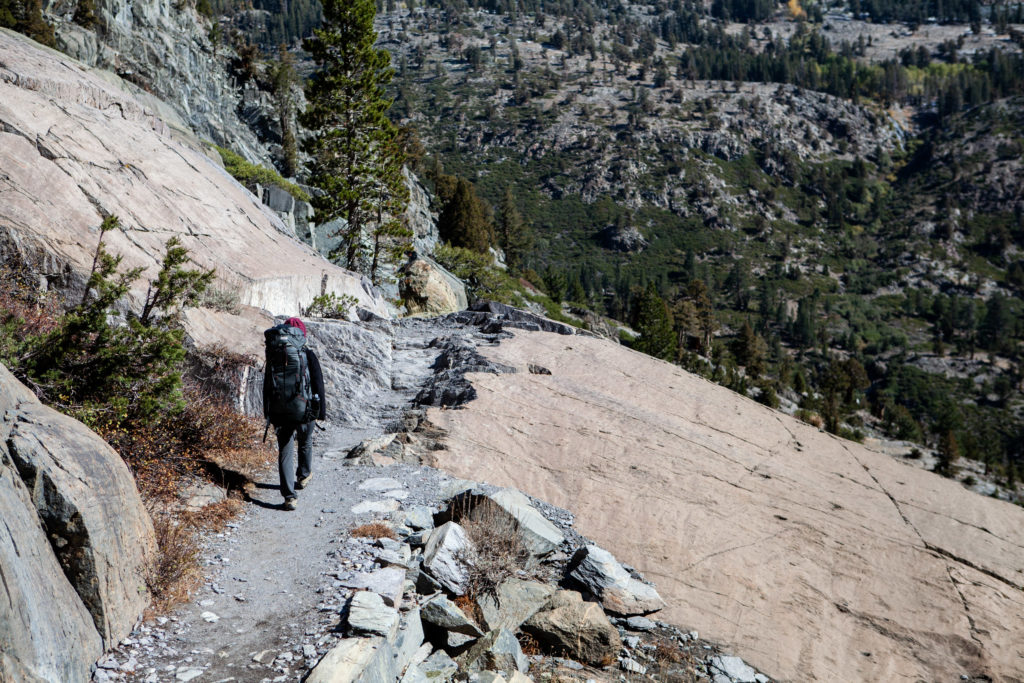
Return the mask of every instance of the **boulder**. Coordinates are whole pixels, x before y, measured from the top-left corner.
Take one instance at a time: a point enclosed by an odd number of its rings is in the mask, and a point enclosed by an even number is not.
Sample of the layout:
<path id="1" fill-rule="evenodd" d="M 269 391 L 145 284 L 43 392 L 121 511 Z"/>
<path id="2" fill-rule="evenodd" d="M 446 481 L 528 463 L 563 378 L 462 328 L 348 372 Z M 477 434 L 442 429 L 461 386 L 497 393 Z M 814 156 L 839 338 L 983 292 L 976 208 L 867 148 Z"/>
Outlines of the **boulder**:
<path id="1" fill-rule="evenodd" d="M 484 620 L 484 626 L 489 630 L 504 628 L 514 632 L 523 623 L 543 607 L 556 589 L 548 584 L 532 581 L 528 581 L 516 578 L 509 578 L 498 587 L 496 596 L 484 595 L 478 601 Z"/>
<path id="2" fill-rule="evenodd" d="M 424 648 L 424 635 L 422 619 L 419 608 L 413 608 L 402 616 L 399 633 L 394 646 L 394 654 L 396 662 L 396 671 L 401 675 L 411 666 L 418 664 L 427 654 L 420 651 Z M 430 648 L 429 644 L 425 647 Z"/>
<path id="3" fill-rule="evenodd" d="M 663 609 L 666 605 L 654 588 L 632 577 L 609 552 L 595 545 L 588 545 L 580 548 L 575 554 L 570 564 L 569 576 L 578 582 L 600 600 L 605 610 L 621 616 L 642 615 Z"/>
<path id="4" fill-rule="evenodd" d="M 453 675 L 458 671 L 459 667 L 457 663 L 446 653 L 442 650 L 438 650 L 431 655 L 419 666 L 428 679 L 439 681 L 450 680 Z"/>
<path id="5" fill-rule="evenodd" d="M 515 520 L 523 543 L 533 557 L 541 557 L 558 548 L 564 540 L 563 534 L 534 507 L 526 495 L 516 489 L 501 489 L 491 492 L 478 488 L 471 488 L 455 496 L 447 501 L 448 517 L 458 520 L 463 515 L 473 511 L 487 499 L 495 504 L 497 510 Z"/>
<path id="6" fill-rule="evenodd" d="M 463 310 L 468 306 L 468 300 L 465 285 L 456 277 L 431 259 L 414 255 L 413 259 L 406 263 L 400 271 L 399 293 L 410 315 L 439 315 Z"/>
<path id="7" fill-rule="evenodd" d="M 498 629 L 490 632 L 481 638 L 468 650 L 457 658 L 461 667 L 467 670 L 479 669 L 506 672 L 518 671 L 523 672 L 528 669 L 529 661 L 522 651 L 518 641 L 513 633 L 506 629 Z"/>
<path id="8" fill-rule="evenodd" d="M 350 632 L 359 635 L 378 635 L 393 641 L 397 634 L 399 625 L 399 615 L 396 609 L 387 605 L 381 596 L 371 591 L 358 591 L 350 599 L 347 606 L 347 623 Z"/>
<path id="9" fill-rule="evenodd" d="M 406 570 L 400 567 L 387 567 L 371 572 L 361 572 L 352 577 L 340 580 L 345 587 L 361 590 L 367 590 L 379 595 L 389 607 L 397 607 L 401 605 L 404 589 L 404 583 L 406 579 Z"/>
<path id="10" fill-rule="evenodd" d="M 56 681 L 79 683 L 89 680 L 91 665 L 103 652 L 103 644 L 91 615 L 65 576 L 49 542 L 28 491 L 13 464 L 0 444 L 0 575 L 4 589 L 0 594 L 0 680 L 45 683 Z M 8 383 L 1 380 L 0 407 L 8 398 Z M 0 373 L 7 374 L 1 365 Z"/>
<path id="11" fill-rule="evenodd" d="M 615 660 L 622 646 L 620 635 L 598 604 L 583 601 L 582 596 L 574 591 L 560 590 L 551 597 L 545 607 L 522 625 L 522 631 L 531 635 L 549 652 L 561 654 L 593 666 L 605 666 Z"/>
<path id="12" fill-rule="evenodd" d="M 468 573 L 462 559 L 471 546 L 470 542 L 463 528 L 455 522 L 446 522 L 431 534 L 424 550 L 424 568 L 447 590 L 456 595 L 464 595 L 468 578 Z"/>
<path id="13" fill-rule="evenodd" d="M 2 418 L 6 456 L 23 482 L 62 569 L 90 614 L 107 648 L 128 635 L 148 601 L 143 572 L 157 549 L 151 520 L 141 501 L 130 471 L 117 453 L 86 426 L 43 405 L 33 398 L 6 412 Z M 0 384 L 8 385 L 15 380 L 4 369 Z"/>
<path id="14" fill-rule="evenodd" d="M 473 637 L 481 637 L 483 633 L 466 615 L 456 604 L 443 595 L 436 595 L 421 606 L 422 618 L 424 622 L 447 631 L 459 633 Z"/>

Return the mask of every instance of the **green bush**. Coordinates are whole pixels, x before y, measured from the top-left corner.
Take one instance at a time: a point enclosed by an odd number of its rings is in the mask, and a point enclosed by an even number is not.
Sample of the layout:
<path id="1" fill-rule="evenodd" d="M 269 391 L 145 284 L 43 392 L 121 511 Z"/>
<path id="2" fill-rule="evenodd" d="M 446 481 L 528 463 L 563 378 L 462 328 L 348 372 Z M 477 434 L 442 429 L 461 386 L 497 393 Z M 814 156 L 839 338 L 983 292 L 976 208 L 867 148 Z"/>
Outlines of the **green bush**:
<path id="1" fill-rule="evenodd" d="M 444 244 L 436 248 L 433 255 L 437 262 L 452 273 L 466 284 L 471 299 L 485 299 L 521 306 L 521 297 L 517 294 L 518 284 L 511 276 L 494 266 L 491 253 L 482 253 L 468 249 Z"/>
<path id="2" fill-rule="evenodd" d="M 273 185 L 287 191 L 297 200 L 307 202 L 311 200 L 310 196 L 296 184 L 286 180 L 275 170 L 256 165 L 246 160 L 238 154 L 228 149 L 219 146 L 215 146 L 220 155 L 225 166 L 225 170 L 241 183 L 247 185 L 258 183 L 262 185 Z"/>
<path id="3" fill-rule="evenodd" d="M 303 315 L 337 319 L 347 319 L 351 309 L 358 304 L 358 299 L 348 294 L 337 295 L 333 292 L 320 295 L 314 298 L 310 305 L 303 310 Z"/>

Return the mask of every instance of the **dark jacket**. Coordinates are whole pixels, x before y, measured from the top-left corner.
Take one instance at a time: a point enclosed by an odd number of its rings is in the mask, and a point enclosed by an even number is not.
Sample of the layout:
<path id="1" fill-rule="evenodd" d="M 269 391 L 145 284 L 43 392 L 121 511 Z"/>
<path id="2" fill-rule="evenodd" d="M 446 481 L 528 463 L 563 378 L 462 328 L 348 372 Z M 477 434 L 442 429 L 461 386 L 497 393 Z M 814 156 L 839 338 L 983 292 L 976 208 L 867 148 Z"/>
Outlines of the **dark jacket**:
<path id="1" fill-rule="evenodd" d="M 323 376 L 320 364 L 318 358 L 311 349 L 305 348 L 306 353 L 312 391 L 315 395 L 319 396 L 319 413 L 312 418 L 315 420 L 326 420 L 326 397 Z"/>

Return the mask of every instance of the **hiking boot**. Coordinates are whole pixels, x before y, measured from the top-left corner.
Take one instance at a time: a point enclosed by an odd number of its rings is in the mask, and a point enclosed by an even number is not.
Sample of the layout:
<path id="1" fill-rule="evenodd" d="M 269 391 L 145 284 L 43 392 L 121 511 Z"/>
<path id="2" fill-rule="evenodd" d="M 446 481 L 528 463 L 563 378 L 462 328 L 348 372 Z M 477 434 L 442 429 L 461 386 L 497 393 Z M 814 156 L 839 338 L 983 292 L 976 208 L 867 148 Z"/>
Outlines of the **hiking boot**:
<path id="1" fill-rule="evenodd" d="M 290 510 L 292 511 L 297 509 L 297 502 L 296 498 L 286 498 L 283 504 L 283 508 L 286 510 Z"/>
<path id="2" fill-rule="evenodd" d="M 308 484 L 311 479 L 312 475 L 311 473 L 303 477 L 299 478 L 296 483 L 295 488 L 300 490 L 305 488 Z"/>

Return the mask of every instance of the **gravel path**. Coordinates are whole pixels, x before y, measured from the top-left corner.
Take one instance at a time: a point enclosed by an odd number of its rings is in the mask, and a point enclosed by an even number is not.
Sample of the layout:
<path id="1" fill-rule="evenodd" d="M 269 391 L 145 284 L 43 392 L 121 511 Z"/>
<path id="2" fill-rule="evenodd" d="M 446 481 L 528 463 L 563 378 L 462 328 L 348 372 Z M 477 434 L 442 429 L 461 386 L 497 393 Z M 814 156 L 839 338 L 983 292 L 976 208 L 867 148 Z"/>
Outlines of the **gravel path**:
<path id="1" fill-rule="evenodd" d="M 372 417 L 360 427 L 333 421 L 315 435 L 313 478 L 300 494 L 296 512 L 282 510 L 276 470 L 266 473 L 251 492 L 243 514 L 222 532 L 209 536 L 205 550 L 206 580 L 189 603 L 140 627 L 118 649 L 102 660 L 95 680 L 189 681 L 298 681 L 338 638 L 339 610 L 350 593 L 343 579 L 372 563 L 366 539 L 349 539 L 348 531 L 359 524 L 384 517 L 388 508 L 410 510 L 419 505 L 435 506 L 448 476 L 427 467 L 400 465 L 378 468 L 344 465 L 345 453 L 364 439 L 382 434 L 399 422 L 425 380 L 432 374 L 430 367 L 439 352 L 428 345 L 440 330 L 429 321 L 412 320 L 371 326 L 375 334 L 390 336 L 389 386 L 372 388 L 358 396 L 340 396 L 328 389 L 333 401 L 360 401 L 361 412 Z M 327 365 L 331 352 L 311 324 L 311 341 Z"/>

